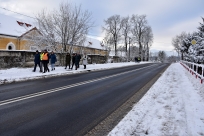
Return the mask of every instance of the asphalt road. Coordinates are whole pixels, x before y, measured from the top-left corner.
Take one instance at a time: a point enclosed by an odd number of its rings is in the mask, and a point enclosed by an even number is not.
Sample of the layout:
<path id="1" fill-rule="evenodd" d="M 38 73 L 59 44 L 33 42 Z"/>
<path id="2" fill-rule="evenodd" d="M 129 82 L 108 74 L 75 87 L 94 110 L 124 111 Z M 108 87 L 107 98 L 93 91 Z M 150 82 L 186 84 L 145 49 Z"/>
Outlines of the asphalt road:
<path id="1" fill-rule="evenodd" d="M 82 73 L 57 77 L 29 81 L 2 85 L 0 87 L 0 135 L 3 136 L 29 136 L 48 136 L 57 135 L 55 136 L 64 135 L 69 136 L 80 135 L 84 135 L 109 115 L 151 80 L 169 65 L 160 63 L 159 64 L 149 63 L 145 64 L 113 69 L 96 71 L 89 71 Z"/>

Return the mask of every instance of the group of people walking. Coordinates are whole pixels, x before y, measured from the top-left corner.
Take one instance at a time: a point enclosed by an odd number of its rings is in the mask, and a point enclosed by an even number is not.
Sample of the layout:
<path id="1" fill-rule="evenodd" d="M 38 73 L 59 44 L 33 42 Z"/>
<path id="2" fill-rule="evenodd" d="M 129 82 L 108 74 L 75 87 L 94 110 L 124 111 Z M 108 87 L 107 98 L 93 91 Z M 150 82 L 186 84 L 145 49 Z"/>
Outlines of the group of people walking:
<path id="1" fill-rule="evenodd" d="M 34 62 L 35 63 L 33 72 L 34 72 L 36 71 L 36 67 L 39 66 L 40 70 L 40 72 L 46 73 L 47 71 L 50 72 L 49 68 L 48 67 L 49 61 L 51 65 L 51 69 L 52 71 L 55 70 L 55 64 L 57 61 L 57 60 L 56 56 L 52 50 L 51 54 L 48 53 L 47 50 L 42 51 L 41 53 L 37 50 L 35 55 Z M 79 67 L 79 63 L 82 58 L 82 64 L 84 65 L 84 69 L 86 69 L 86 65 L 88 64 L 87 60 L 87 56 L 85 53 L 81 59 L 81 55 L 77 53 L 73 53 L 72 55 L 69 53 L 67 53 L 65 59 L 65 69 L 67 69 L 67 67 L 72 70 L 75 65 L 75 69 L 76 71 Z"/>
<path id="2" fill-rule="evenodd" d="M 70 68 L 68 69 L 73 69 L 73 68 L 75 64 L 75 69 L 76 71 L 79 67 L 79 63 L 81 59 L 81 55 L 77 53 L 73 53 L 71 57 L 70 53 L 68 53 L 66 54 L 65 63 L 65 68 L 66 70 L 68 66 Z M 87 61 L 87 56 L 88 55 L 84 54 L 82 60 L 82 64 L 84 65 L 84 69 L 86 69 L 86 65 L 88 64 Z M 71 63 L 72 61 L 72 65 Z"/>
<path id="3" fill-rule="evenodd" d="M 57 60 L 56 56 L 52 50 L 51 54 L 48 53 L 47 50 L 42 51 L 41 54 L 37 49 L 36 51 L 35 57 L 34 59 L 34 63 L 35 63 L 33 72 L 34 72 L 36 71 L 36 67 L 39 66 L 40 70 L 40 72 L 46 73 L 47 71 L 50 72 L 49 67 L 48 69 L 48 64 L 50 60 L 51 65 L 51 69 L 52 71 L 55 70 L 55 63 Z"/>

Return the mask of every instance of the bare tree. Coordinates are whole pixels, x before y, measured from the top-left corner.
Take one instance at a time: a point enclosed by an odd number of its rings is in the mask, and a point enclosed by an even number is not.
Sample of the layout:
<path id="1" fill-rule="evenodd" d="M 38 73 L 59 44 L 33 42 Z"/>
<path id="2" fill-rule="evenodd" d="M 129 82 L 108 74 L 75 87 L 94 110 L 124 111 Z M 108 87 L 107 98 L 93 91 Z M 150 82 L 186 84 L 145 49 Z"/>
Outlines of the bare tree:
<path id="1" fill-rule="evenodd" d="M 133 61 L 134 57 L 138 57 L 139 53 L 139 48 L 136 46 L 132 46 L 134 45 L 130 46 L 129 50 L 128 48 L 129 53 L 128 54 L 130 53 L 130 59 L 129 57 L 130 61 L 132 59 Z M 130 52 L 130 50 L 131 50 L 131 51 Z"/>
<path id="2" fill-rule="evenodd" d="M 132 14 L 131 21 L 133 27 L 131 31 L 134 38 L 134 40 L 139 46 L 139 56 L 140 58 L 143 57 L 142 54 L 143 47 L 142 44 L 143 36 L 145 36 L 146 29 L 148 25 L 147 24 L 146 15 L 133 15 Z"/>
<path id="3" fill-rule="evenodd" d="M 173 38 L 172 39 L 172 44 L 174 47 L 174 48 L 178 54 L 178 56 L 180 52 L 183 44 L 184 39 L 188 37 L 190 34 L 185 33 L 187 32 L 183 32 L 179 35 L 177 35 Z"/>
<path id="4" fill-rule="evenodd" d="M 102 42 L 101 44 L 104 49 L 107 50 L 108 50 L 109 54 L 111 50 L 112 38 L 108 37 L 105 37 Z"/>
<path id="5" fill-rule="evenodd" d="M 121 23 L 121 19 L 120 15 L 115 15 L 110 17 L 106 20 L 104 20 L 105 24 L 105 27 L 102 27 L 103 31 L 105 31 L 106 37 L 110 37 L 108 38 L 111 39 L 113 44 L 114 44 L 115 52 L 115 57 L 117 54 L 117 45 L 120 39 L 120 31 L 122 27 Z"/>
<path id="6" fill-rule="evenodd" d="M 158 53 L 158 57 L 161 62 L 163 63 L 165 60 L 167 55 L 166 54 L 164 51 L 159 51 Z"/>
<path id="7" fill-rule="evenodd" d="M 42 50 L 46 47 L 44 46 L 47 45 L 47 41 L 43 35 L 39 32 L 37 28 L 34 28 L 32 29 L 23 35 L 22 34 L 21 39 L 26 39 L 27 43 L 26 41 L 26 47 L 30 48 L 30 50 Z"/>
<path id="8" fill-rule="evenodd" d="M 128 43 L 129 41 L 130 43 L 130 38 L 129 40 L 130 36 L 131 28 L 130 20 L 129 16 L 127 17 L 122 18 L 121 22 L 122 28 L 121 30 L 123 31 L 121 32 L 124 37 L 124 42 L 125 46 L 126 56 L 127 57 L 128 52 L 127 54 L 128 49 L 127 51 Z"/>
<path id="9" fill-rule="evenodd" d="M 62 2 L 59 7 L 59 10 L 54 10 L 54 11 L 50 13 L 46 13 L 45 10 L 44 10 L 38 14 L 37 19 L 39 23 L 39 29 L 42 34 L 46 37 L 47 41 L 55 46 L 58 46 L 54 43 L 62 44 L 63 50 L 64 51 L 72 51 L 72 47 L 73 45 L 82 44 L 85 40 L 87 34 L 91 27 L 93 27 L 93 23 L 91 20 L 91 13 L 86 10 L 87 11 L 82 11 L 82 10 L 81 6 L 74 6 L 71 4 L 67 2 L 64 3 Z"/>
<path id="10" fill-rule="evenodd" d="M 153 42 L 153 35 L 152 30 L 150 26 L 147 26 L 143 35 L 142 40 L 143 46 L 144 44 L 143 51 L 143 57 L 144 55 L 143 60 L 144 60 L 148 61 L 149 59 L 149 49 Z"/>
<path id="11" fill-rule="evenodd" d="M 123 55 L 125 51 L 126 53 L 126 50 L 124 46 L 119 46 L 118 49 L 119 54 L 118 52 L 119 56 L 123 57 L 125 55 Z"/>

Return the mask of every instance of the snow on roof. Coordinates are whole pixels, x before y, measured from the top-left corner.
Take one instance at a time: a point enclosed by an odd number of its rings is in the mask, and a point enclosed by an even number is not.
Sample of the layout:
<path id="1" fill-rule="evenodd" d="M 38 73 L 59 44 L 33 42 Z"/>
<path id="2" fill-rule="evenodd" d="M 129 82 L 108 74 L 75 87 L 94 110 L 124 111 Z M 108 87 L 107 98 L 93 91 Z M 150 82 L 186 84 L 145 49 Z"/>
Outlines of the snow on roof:
<path id="1" fill-rule="evenodd" d="M 99 39 L 90 38 L 92 37 L 87 37 L 86 42 L 85 40 L 84 46 L 88 47 L 86 46 L 93 48 L 99 49 L 103 49 L 101 45 L 101 41 L 97 40 Z"/>
<path id="2" fill-rule="evenodd" d="M 34 25 L 27 21 L 23 21 L 22 19 L 15 18 L 11 16 L 3 15 L 5 14 L 0 14 L 1 17 L 0 22 L 0 34 L 10 35 L 15 36 L 21 36 L 21 35 L 35 27 Z"/>

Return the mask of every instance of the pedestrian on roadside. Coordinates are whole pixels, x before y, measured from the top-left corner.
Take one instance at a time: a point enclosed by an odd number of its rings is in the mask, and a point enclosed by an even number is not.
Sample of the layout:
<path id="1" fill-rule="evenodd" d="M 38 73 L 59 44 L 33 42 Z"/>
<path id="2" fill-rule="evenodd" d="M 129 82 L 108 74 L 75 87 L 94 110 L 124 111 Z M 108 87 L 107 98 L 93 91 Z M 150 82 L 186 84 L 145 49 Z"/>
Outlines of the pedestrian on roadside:
<path id="1" fill-rule="evenodd" d="M 76 54 L 75 63 L 76 67 L 76 71 L 78 67 L 79 69 L 79 64 L 81 57 L 81 55 L 77 53 Z"/>
<path id="2" fill-rule="evenodd" d="M 66 69 L 68 65 L 70 70 L 70 67 L 71 57 L 70 53 L 67 53 L 65 59 L 65 69 Z"/>
<path id="3" fill-rule="evenodd" d="M 42 61 L 43 53 L 43 49 L 40 53 L 40 65 L 41 69 L 40 67 L 40 72 L 43 72 L 43 65 Z"/>
<path id="4" fill-rule="evenodd" d="M 72 65 L 71 69 L 73 69 L 74 64 L 76 66 L 75 62 L 76 58 L 76 54 L 74 52 L 72 55 Z M 77 66 L 76 69 L 77 71 Z"/>
<path id="5" fill-rule="evenodd" d="M 135 62 L 138 62 L 138 58 L 136 56 L 135 58 Z"/>
<path id="6" fill-rule="evenodd" d="M 36 71 L 37 64 L 39 67 L 41 72 L 40 59 L 40 55 L 37 49 L 36 52 L 34 59 L 34 64 L 35 62 L 34 67 L 33 73 L 34 72 Z"/>
<path id="7" fill-rule="evenodd" d="M 84 69 L 86 69 L 86 68 L 87 63 L 88 65 L 87 58 L 86 52 L 83 56 L 82 61 L 83 66 L 84 64 Z"/>
<path id="8" fill-rule="evenodd" d="M 52 50 L 50 57 L 51 69 L 51 71 L 55 70 L 55 62 L 57 62 L 57 60 L 56 56 Z"/>
<path id="9" fill-rule="evenodd" d="M 49 59 L 49 52 L 48 54 L 47 50 L 44 50 L 43 56 L 42 57 L 42 61 L 44 68 L 44 72 L 42 73 L 46 73 L 48 71 L 49 72 L 50 71 L 48 67 Z"/>

